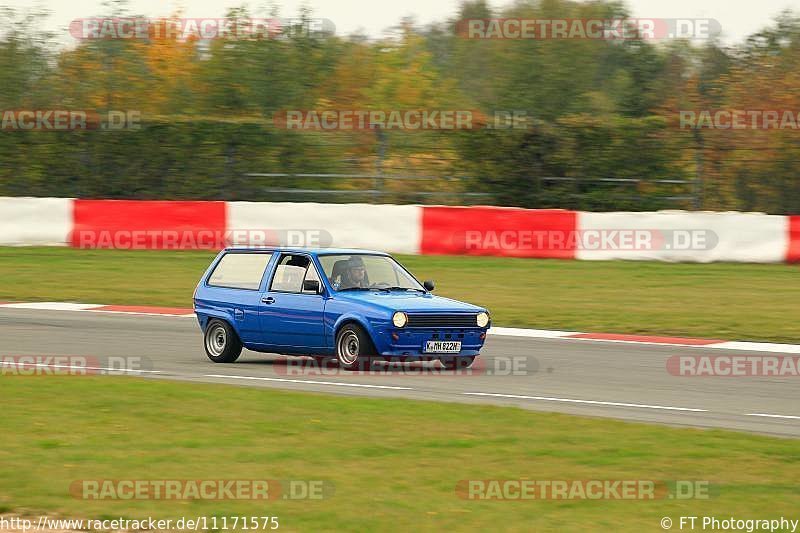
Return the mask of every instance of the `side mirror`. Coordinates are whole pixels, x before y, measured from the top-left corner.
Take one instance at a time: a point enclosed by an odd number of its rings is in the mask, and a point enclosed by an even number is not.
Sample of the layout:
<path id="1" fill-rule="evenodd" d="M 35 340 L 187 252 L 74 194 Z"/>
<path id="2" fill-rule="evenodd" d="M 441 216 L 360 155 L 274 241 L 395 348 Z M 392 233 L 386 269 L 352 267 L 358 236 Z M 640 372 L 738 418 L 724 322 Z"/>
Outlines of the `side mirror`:
<path id="1" fill-rule="evenodd" d="M 320 294 L 320 282 L 317 280 L 304 280 L 303 285 L 303 292 L 311 292 L 315 294 Z"/>
<path id="2" fill-rule="evenodd" d="M 423 282 L 423 284 L 424 288 L 428 291 L 433 291 L 435 287 L 435 286 L 434 282 L 430 280 L 427 280 Z"/>

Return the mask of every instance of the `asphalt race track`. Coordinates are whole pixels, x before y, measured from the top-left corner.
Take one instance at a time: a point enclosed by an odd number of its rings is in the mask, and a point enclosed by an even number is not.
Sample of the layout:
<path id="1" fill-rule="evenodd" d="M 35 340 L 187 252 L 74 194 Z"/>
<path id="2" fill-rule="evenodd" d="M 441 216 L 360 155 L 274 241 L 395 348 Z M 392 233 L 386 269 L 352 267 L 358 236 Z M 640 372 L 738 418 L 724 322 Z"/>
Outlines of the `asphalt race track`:
<path id="1" fill-rule="evenodd" d="M 798 377 L 678 377 L 667 371 L 666 360 L 677 355 L 719 355 L 718 351 L 700 348 L 549 339 L 490 336 L 483 353 L 472 370 L 447 372 L 434 362 L 389 365 L 379 361 L 371 372 L 353 373 L 331 367 L 303 366 L 313 360 L 245 352 L 236 364 L 212 364 L 204 354 L 201 335 L 195 319 L 77 312 L 1 309 L 0 314 L 0 356 L 92 356 L 102 363 L 107 357 L 141 358 L 145 372 L 126 372 L 152 379 L 171 379 L 341 394 L 519 406 L 527 409 L 704 428 L 724 428 L 784 436 L 800 437 L 800 389 L 797 384 Z M 748 353 L 729 351 L 726 355 Z"/>

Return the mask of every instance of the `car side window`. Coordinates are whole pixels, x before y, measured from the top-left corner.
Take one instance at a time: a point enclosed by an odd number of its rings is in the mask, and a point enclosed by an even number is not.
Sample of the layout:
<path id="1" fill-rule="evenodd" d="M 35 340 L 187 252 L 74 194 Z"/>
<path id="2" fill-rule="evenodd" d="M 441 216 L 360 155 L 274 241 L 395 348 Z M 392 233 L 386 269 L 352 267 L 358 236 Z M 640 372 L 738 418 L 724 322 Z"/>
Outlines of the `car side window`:
<path id="1" fill-rule="evenodd" d="M 207 284 L 214 287 L 253 290 L 258 290 L 265 270 L 272 256 L 270 253 L 227 253 L 219 262 L 209 277 Z"/>
<path id="2" fill-rule="evenodd" d="M 313 291 L 303 291 L 303 283 L 306 279 L 320 281 L 318 274 L 308 256 L 289 254 L 284 254 L 281 257 L 276 268 L 270 288 L 271 291 L 311 294 L 317 294 Z"/>
<path id="3" fill-rule="evenodd" d="M 320 287 L 322 286 L 322 282 L 316 268 L 312 262 L 311 262 L 306 272 L 304 280 L 313 280 L 317 281 Z M 308 290 L 301 291 L 305 294 L 318 294 L 317 292 Z"/>

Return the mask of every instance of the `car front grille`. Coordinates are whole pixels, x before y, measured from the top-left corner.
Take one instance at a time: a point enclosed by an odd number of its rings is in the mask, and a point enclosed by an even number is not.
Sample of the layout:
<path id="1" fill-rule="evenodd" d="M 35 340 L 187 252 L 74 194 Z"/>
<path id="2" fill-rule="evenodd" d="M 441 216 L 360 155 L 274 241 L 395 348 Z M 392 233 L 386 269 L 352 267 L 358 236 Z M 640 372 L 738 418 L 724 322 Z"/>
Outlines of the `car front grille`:
<path id="1" fill-rule="evenodd" d="M 477 327 L 477 314 L 417 314 L 409 313 L 407 327 L 422 328 L 454 328 Z"/>

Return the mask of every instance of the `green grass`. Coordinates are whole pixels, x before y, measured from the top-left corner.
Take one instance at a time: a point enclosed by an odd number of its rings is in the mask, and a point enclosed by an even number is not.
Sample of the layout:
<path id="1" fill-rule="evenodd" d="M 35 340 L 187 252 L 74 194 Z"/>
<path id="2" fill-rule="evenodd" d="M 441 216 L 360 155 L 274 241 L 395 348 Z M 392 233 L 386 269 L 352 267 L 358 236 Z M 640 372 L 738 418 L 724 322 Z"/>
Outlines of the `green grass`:
<path id="1" fill-rule="evenodd" d="M 42 511 L 73 518 L 129 517 L 177 518 L 181 516 L 278 515 L 282 530 L 341 531 L 569 530 L 660 531 L 660 517 L 703 516 L 754 518 L 795 517 L 800 499 L 800 451 L 797 441 L 721 431 L 682 429 L 525 411 L 514 408 L 330 396 L 215 385 L 104 377 L 4 377 L 0 388 L 3 416 L 0 455 L 0 506 L 32 515 Z M 336 488 L 333 497 L 319 501 L 163 501 L 83 500 L 69 496 L 70 483 L 86 479 L 299 479 L 326 480 Z M 473 501 L 457 498 L 454 488 L 460 479 L 522 479 L 548 480 L 702 480 L 711 482 L 712 499 L 637 501 Z"/>
<path id="2" fill-rule="evenodd" d="M 723 264 L 676 264 L 641 262 L 595 262 L 469 257 L 402 256 L 398 257 L 421 279 L 434 279 L 437 283 L 437 293 L 487 306 L 492 311 L 495 325 L 590 331 L 696 336 L 726 339 L 800 342 L 800 331 L 794 318 L 800 315 L 800 267 L 789 265 Z M 181 306 L 190 307 L 193 288 L 214 255 L 208 252 L 133 251 L 101 251 L 52 248 L 0 248 L 0 299 L 23 301 L 52 300 L 94 303 Z"/>

